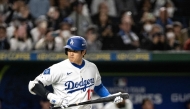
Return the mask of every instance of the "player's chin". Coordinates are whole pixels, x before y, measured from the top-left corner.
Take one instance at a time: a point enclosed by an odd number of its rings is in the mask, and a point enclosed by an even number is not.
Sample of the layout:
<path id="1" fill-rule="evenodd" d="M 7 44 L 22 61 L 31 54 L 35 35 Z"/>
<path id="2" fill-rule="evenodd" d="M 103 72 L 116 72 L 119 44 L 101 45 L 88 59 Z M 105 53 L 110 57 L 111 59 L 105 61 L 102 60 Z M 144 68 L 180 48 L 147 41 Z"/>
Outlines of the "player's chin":
<path id="1" fill-rule="evenodd" d="M 74 58 L 71 58 L 69 57 L 70 62 L 73 63 L 74 62 Z"/>

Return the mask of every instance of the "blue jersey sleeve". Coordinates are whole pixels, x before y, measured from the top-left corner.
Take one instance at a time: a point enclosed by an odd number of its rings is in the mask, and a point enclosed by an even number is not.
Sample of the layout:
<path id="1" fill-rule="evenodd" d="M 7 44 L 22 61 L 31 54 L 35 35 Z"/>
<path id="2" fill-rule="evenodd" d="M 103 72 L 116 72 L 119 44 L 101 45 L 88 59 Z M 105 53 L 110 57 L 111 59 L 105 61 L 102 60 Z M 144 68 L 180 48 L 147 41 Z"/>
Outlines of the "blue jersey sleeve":
<path id="1" fill-rule="evenodd" d="M 105 97 L 109 95 L 110 95 L 109 91 L 105 88 L 103 84 L 98 85 L 100 86 L 95 86 L 94 91 L 101 97 Z"/>

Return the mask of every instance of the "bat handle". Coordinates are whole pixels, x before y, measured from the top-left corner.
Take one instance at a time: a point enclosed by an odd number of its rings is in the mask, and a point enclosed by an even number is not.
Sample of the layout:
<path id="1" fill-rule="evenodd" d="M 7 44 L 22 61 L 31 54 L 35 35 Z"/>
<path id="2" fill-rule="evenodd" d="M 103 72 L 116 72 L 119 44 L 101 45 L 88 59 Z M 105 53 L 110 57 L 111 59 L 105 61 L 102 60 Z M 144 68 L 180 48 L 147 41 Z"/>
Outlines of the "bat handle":
<path id="1" fill-rule="evenodd" d="M 122 94 L 123 93 L 119 92 L 111 95 L 109 96 L 117 96 L 118 94 L 118 96 Z"/>

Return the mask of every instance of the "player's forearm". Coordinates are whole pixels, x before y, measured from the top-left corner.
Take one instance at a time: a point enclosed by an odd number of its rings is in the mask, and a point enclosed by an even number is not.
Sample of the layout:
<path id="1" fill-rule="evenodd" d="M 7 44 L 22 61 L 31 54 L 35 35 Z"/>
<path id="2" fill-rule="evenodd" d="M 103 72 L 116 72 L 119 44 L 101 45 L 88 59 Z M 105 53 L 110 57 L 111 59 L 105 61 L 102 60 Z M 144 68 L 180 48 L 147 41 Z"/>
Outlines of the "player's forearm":
<path id="1" fill-rule="evenodd" d="M 103 84 L 98 85 L 100 86 L 95 86 L 94 91 L 101 97 L 105 97 L 109 95 L 110 95 L 109 91 L 105 88 Z"/>
<path id="2" fill-rule="evenodd" d="M 35 94 L 40 96 L 44 98 L 47 98 L 47 96 L 50 92 L 47 90 L 45 88 L 42 82 L 40 81 L 35 81 L 37 82 L 31 81 L 30 80 L 29 87 L 29 91 L 35 93 Z"/>

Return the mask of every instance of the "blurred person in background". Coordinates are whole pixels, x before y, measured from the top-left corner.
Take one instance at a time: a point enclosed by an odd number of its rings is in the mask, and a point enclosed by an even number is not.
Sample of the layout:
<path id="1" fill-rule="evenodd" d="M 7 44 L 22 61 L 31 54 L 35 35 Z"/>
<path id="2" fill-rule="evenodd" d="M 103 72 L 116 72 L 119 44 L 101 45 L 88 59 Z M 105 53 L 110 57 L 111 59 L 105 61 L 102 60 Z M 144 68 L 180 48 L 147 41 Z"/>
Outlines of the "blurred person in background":
<path id="1" fill-rule="evenodd" d="M 148 50 L 171 50 L 171 48 L 167 42 L 165 37 L 163 33 L 158 32 L 158 33 L 153 34 L 152 37 L 152 42 L 150 46 L 150 49 Z"/>
<path id="2" fill-rule="evenodd" d="M 155 0 L 155 4 L 153 8 L 155 9 L 153 9 L 154 11 L 153 12 L 156 17 L 158 17 L 160 12 L 159 13 L 160 9 L 160 8 L 165 7 L 166 7 L 167 12 L 169 17 L 173 17 L 173 12 L 174 14 L 173 10 L 174 12 L 175 8 L 174 4 L 172 0 Z"/>
<path id="3" fill-rule="evenodd" d="M 59 34 L 54 31 L 50 30 L 47 30 L 46 34 L 45 34 L 46 36 L 42 38 L 37 42 L 35 46 L 35 50 L 54 51 L 62 51 L 63 49 L 63 41 L 61 37 L 59 37 Z"/>
<path id="4" fill-rule="evenodd" d="M 128 50 L 137 50 L 135 49 L 139 48 L 140 44 L 139 41 L 139 37 L 132 31 L 132 27 L 133 23 L 134 23 L 130 14 L 128 15 L 125 14 L 121 19 L 121 22 L 119 26 L 120 28 L 120 32 L 119 30 L 118 36 L 121 38 L 124 45 L 122 48 L 119 49 Z"/>
<path id="5" fill-rule="evenodd" d="M 144 99 L 143 100 L 141 105 L 141 109 L 154 109 L 154 105 L 152 101 L 150 99 L 146 98 Z"/>
<path id="6" fill-rule="evenodd" d="M 190 109 L 190 100 L 187 100 L 185 104 L 186 108 L 186 109 Z"/>
<path id="7" fill-rule="evenodd" d="M 140 31 L 139 19 L 138 21 L 134 21 L 136 20 L 136 15 L 135 17 L 131 11 L 126 11 L 124 12 L 120 15 L 120 16 L 118 20 L 119 20 L 118 24 L 118 28 L 120 29 L 120 26 L 119 26 L 121 22 L 121 19 L 125 17 L 131 19 L 132 23 L 131 28 L 131 32 L 132 30 L 135 34 L 136 32 L 137 37 L 139 35 Z M 119 30 L 116 32 L 118 33 Z M 114 23 L 115 25 L 115 20 Z"/>
<path id="8" fill-rule="evenodd" d="M 52 8 L 51 6 L 47 14 L 48 16 L 48 27 L 53 29 L 54 30 L 58 30 L 60 26 L 60 22 L 62 22 L 63 18 L 61 15 L 59 10 L 58 7 L 56 7 L 52 6 Z"/>
<path id="9" fill-rule="evenodd" d="M 0 11 L 0 25 L 7 27 L 7 24 L 5 22 L 6 16 L 2 13 Z"/>
<path id="10" fill-rule="evenodd" d="M 9 50 L 10 49 L 10 45 L 6 35 L 6 27 L 2 26 L 0 26 L 0 50 Z"/>
<path id="11" fill-rule="evenodd" d="M 8 11 L 9 5 L 9 0 L 1 0 L 0 3 L 0 13 L 6 13 Z"/>
<path id="12" fill-rule="evenodd" d="M 184 28 L 181 30 L 183 37 L 188 38 L 190 37 L 190 19 L 189 22 L 189 27 L 185 28 Z"/>
<path id="13" fill-rule="evenodd" d="M 13 37 L 10 39 L 10 50 L 15 51 L 28 51 L 32 50 L 32 38 L 31 40 L 30 36 L 27 31 L 27 24 L 23 22 L 15 29 Z"/>
<path id="14" fill-rule="evenodd" d="M 109 16 L 116 17 L 117 15 L 116 9 L 115 0 L 92 0 L 91 7 L 91 15 L 94 15 L 98 13 L 100 4 L 103 2 L 105 2 L 108 7 L 108 11 L 109 9 L 108 14 Z"/>
<path id="15" fill-rule="evenodd" d="M 51 104 L 48 99 L 41 98 L 40 101 L 40 103 L 41 109 L 50 109 Z"/>
<path id="16" fill-rule="evenodd" d="M 145 50 L 150 50 L 151 46 L 153 42 L 153 35 L 156 33 L 163 33 L 163 29 L 160 25 L 156 24 L 152 24 L 152 27 L 150 28 L 152 28 L 150 32 L 148 33 L 148 37 L 143 37 L 142 35 L 141 42 L 141 48 Z"/>
<path id="17" fill-rule="evenodd" d="M 167 0 L 165 4 L 166 9 L 169 17 L 172 18 L 174 17 L 175 8 L 174 4 L 171 0 Z"/>
<path id="18" fill-rule="evenodd" d="M 108 14 L 109 10 L 109 9 L 106 2 L 101 2 L 98 6 L 98 12 L 95 14 L 91 16 L 92 20 L 93 23 L 98 26 L 98 29 L 100 26 L 100 29 L 102 25 L 105 26 L 103 25 L 109 24 L 113 22 L 114 17 L 113 17 Z M 103 19 L 102 16 L 106 16 L 107 17 Z"/>
<path id="19" fill-rule="evenodd" d="M 143 18 L 141 17 L 145 14 L 143 13 L 149 13 L 153 14 L 154 2 L 155 1 L 149 0 L 140 0 L 140 2 L 138 6 L 138 14 L 139 18 Z"/>
<path id="20" fill-rule="evenodd" d="M 183 45 L 184 50 L 190 50 L 190 19 L 189 22 L 189 27 L 187 28 L 185 28 L 181 30 L 182 36 L 183 37 L 188 39 L 185 41 L 184 47 Z"/>
<path id="21" fill-rule="evenodd" d="M 190 38 L 189 38 L 185 41 L 183 49 L 186 50 L 190 50 Z"/>
<path id="22" fill-rule="evenodd" d="M 155 19 L 156 19 L 152 13 L 146 12 L 143 14 L 143 18 L 142 16 L 140 24 L 141 26 L 141 30 L 139 36 L 140 43 L 141 49 L 147 49 L 146 44 L 147 46 L 147 42 L 145 41 L 149 40 L 150 36 L 150 33 L 152 29 L 154 24 L 155 24 Z"/>
<path id="23" fill-rule="evenodd" d="M 92 20 L 97 27 L 98 28 L 97 32 L 98 30 L 99 36 L 96 38 L 101 41 L 102 45 L 101 50 L 112 50 L 116 49 L 115 46 L 116 43 L 115 40 L 114 36 L 115 38 L 114 31 L 115 33 L 117 29 L 116 26 L 113 25 L 113 16 L 112 18 L 109 14 L 108 16 L 108 7 L 106 3 L 107 2 L 103 2 L 99 4 L 98 11 L 99 9 L 98 13 L 92 16 Z"/>
<path id="24" fill-rule="evenodd" d="M 128 11 L 132 12 L 134 16 L 135 14 L 135 17 L 138 13 L 137 7 L 136 0 L 114 0 L 117 14 L 118 14 L 119 17 L 123 12 Z"/>
<path id="25" fill-rule="evenodd" d="M 153 24 L 153 26 L 150 32 L 150 38 L 152 38 L 152 35 L 156 33 L 160 33 L 158 32 L 163 33 L 164 33 L 164 32 L 163 28 L 159 25 L 157 24 Z"/>
<path id="26" fill-rule="evenodd" d="M 68 18 L 64 18 L 62 22 L 60 24 L 59 35 L 62 37 L 64 45 L 65 45 L 68 40 L 72 35 L 73 37 L 73 30 L 74 32 L 73 28 L 74 30 L 73 24 L 73 20 L 71 18 L 67 17 Z"/>
<path id="27" fill-rule="evenodd" d="M 68 17 L 72 12 L 73 11 L 72 8 L 70 1 L 71 0 L 55 0 L 55 6 L 57 6 L 59 11 L 60 11 L 61 16 L 64 18 Z"/>
<path id="28" fill-rule="evenodd" d="M 90 13 L 89 3 L 88 5 L 87 0 L 71 0 L 72 8 L 75 7 L 77 1 L 78 2 L 83 2 L 82 11 L 81 13 L 83 13 L 81 14 L 87 17 L 90 17 L 91 14 Z"/>
<path id="29" fill-rule="evenodd" d="M 119 39 L 121 39 L 115 36 L 113 30 L 112 32 L 113 28 L 111 25 L 107 25 L 106 27 L 102 29 L 102 32 L 100 32 L 100 36 L 99 40 L 101 41 L 102 45 L 101 51 L 102 50 L 116 50 L 120 48 L 121 46 L 120 45 L 122 44 L 122 40 L 117 40 Z"/>
<path id="30" fill-rule="evenodd" d="M 189 38 L 187 36 L 183 35 L 182 28 L 182 24 L 180 22 L 176 21 L 173 23 L 173 28 L 175 36 L 175 38 L 181 45 L 181 49 L 183 49 L 185 41 Z"/>
<path id="31" fill-rule="evenodd" d="M 40 16 L 36 19 L 35 24 L 36 25 L 30 32 L 30 33 L 32 37 L 33 43 L 33 48 L 37 42 L 42 38 L 45 37 L 45 34 L 47 30 L 48 26 L 47 20 L 45 16 L 43 15 L 41 16 Z"/>
<path id="32" fill-rule="evenodd" d="M 163 26 L 161 27 L 165 30 L 166 25 L 171 24 L 173 23 L 172 19 L 168 16 L 168 13 L 166 8 L 165 7 L 161 7 L 159 10 L 159 15 L 156 20 L 156 24 L 160 24 L 158 25 Z"/>
<path id="33" fill-rule="evenodd" d="M 108 14 L 108 7 L 106 3 L 107 2 L 103 2 L 99 4 L 98 13 L 92 16 L 92 20 L 95 25 L 96 25 L 98 29 L 98 33 L 100 34 L 100 37 L 98 37 L 99 40 L 106 45 L 107 44 L 111 44 L 111 42 L 106 43 L 103 41 L 105 41 L 104 39 L 108 37 L 110 37 L 110 38 L 114 36 L 114 32 L 117 32 L 118 28 L 117 30 L 116 25 L 113 25 L 113 17 L 109 15 Z M 110 47 L 105 47 L 103 44 L 103 49 L 105 50 L 109 48 Z"/>
<path id="34" fill-rule="evenodd" d="M 155 0 L 155 4 L 153 8 L 154 8 L 153 11 L 153 15 L 154 13 L 155 17 L 158 17 L 159 15 L 159 9 L 164 6 L 164 5 L 166 1 L 167 0 Z"/>
<path id="35" fill-rule="evenodd" d="M 19 0 L 18 1 L 14 1 L 14 6 L 11 7 L 14 7 L 14 13 L 12 13 L 12 16 L 10 12 L 10 17 L 10 21 L 11 22 L 7 23 L 8 28 L 7 26 L 7 34 L 9 41 L 10 39 L 14 34 L 13 34 L 16 29 L 17 28 L 22 25 L 24 25 L 26 28 L 26 32 L 30 38 L 30 31 L 33 27 L 34 26 L 33 23 L 33 19 L 30 15 L 29 11 L 25 3 L 23 2 L 25 1 Z M 9 19 L 8 17 L 6 20 Z"/>
<path id="36" fill-rule="evenodd" d="M 181 46 L 179 41 L 176 40 L 173 28 L 173 25 L 167 25 L 166 27 L 166 31 L 165 32 L 167 41 L 172 50 L 181 50 Z"/>
<path id="37" fill-rule="evenodd" d="M 69 15 L 69 19 L 70 17 L 73 21 L 73 26 L 76 27 L 76 30 L 74 34 L 77 35 L 84 37 L 85 33 L 85 32 L 87 29 L 90 24 L 91 26 L 91 18 L 89 16 L 85 16 L 82 12 L 83 12 L 83 7 L 85 3 L 83 0 L 77 0 L 72 3 L 73 5 L 73 9 L 74 11 Z"/>
<path id="38" fill-rule="evenodd" d="M 50 7 L 50 3 L 49 0 L 29 0 L 28 7 L 29 5 L 30 14 L 31 12 L 32 17 L 37 18 L 42 15 L 46 15 L 46 14 L 48 11 Z"/>
<path id="39" fill-rule="evenodd" d="M 29 27 L 29 29 L 32 29 L 34 27 L 33 23 L 34 19 L 30 13 L 30 11 L 28 7 L 26 6 L 28 5 L 24 5 L 19 8 L 18 17 L 24 19 L 28 20 L 27 21 L 27 23 Z"/>
<path id="40" fill-rule="evenodd" d="M 5 22 L 9 25 L 9 23 L 11 23 L 13 19 L 19 18 L 20 16 L 20 7 L 26 6 L 26 5 L 24 1 L 25 0 L 14 0 L 13 3 L 13 5 L 12 3 L 8 9 L 7 13 L 6 14 L 6 18 Z"/>
<path id="41" fill-rule="evenodd" d="M 85 36 L 87 43 L 87 47 L 88 45 L 87 51 L 97 51 L 101 50 L 102 43 L 101 45 L 101 43 L 98 39 L 97 26 L 96 28 L 93 24 L 92 26 L 89 26 L 86 32 Z"/>
<path id="42" fill-rule="evenodd" d="M 7 33 L 7 37 L 10 41 L 10 39 L 13 35 L 16 28 L 16 26 L 17 28 L 20 22 L 19 23 L 18 19 L 13 19 L 9 26 L 7 24 L 7 31 L 6 35 Z"/>
<path id="43" fill-rule="evenodd" d="M 152 4 L 151 0 L 140 0 L 139 3 L 137 1 L 137 5 L 138 9 L 137 7 L 138 11 L 138 14 L 134 17 L 133 18 L 136 23 L 136 27 L 138 31 L 136 31 L 137 35 L 141 35 L 140 34 L 137 34 L 141 32 L 142 28 L 141 29 L 142 23 L 142 19 L 147 18 L 145 17 L 149 14 L 152 14 L 151 16 L 155 16 L 153 15 L 152 12 L 153 2 Z"/>
<path id="44" fill-rule="evenodd" d="M 14 34 L 14 33 L 16 29 L 17 27 L 18 29 L 18 27 L 21 23 L 21 22 L 18 18 L 14 18 L 9 25 L 8 27 L 7 25 L 7 34 L 6 32 L 8 40 L 10 41 L 10 40 Z"/>
<path id="45" fill-rule="evenodd" d="M 160 25 L 156 24 L 153 24 L 152 27 L 151 32 L 150 30 L 149 35 L 146 39 L 145 37 L 142 41 L 144 41 L 141 43 L 143 43 L 142 47 L 143 45 L 143 49 L 150 50 L 168 50 L 169 48 L 169 46 L 166 42 L 166 38 L 165 38 L 163 29 Z"/>

